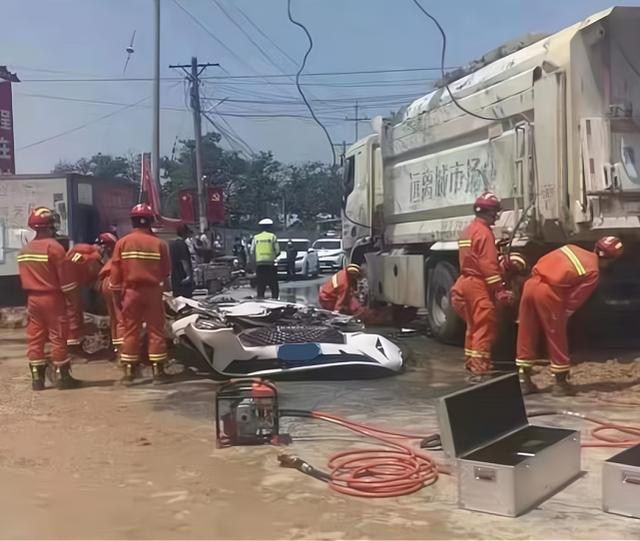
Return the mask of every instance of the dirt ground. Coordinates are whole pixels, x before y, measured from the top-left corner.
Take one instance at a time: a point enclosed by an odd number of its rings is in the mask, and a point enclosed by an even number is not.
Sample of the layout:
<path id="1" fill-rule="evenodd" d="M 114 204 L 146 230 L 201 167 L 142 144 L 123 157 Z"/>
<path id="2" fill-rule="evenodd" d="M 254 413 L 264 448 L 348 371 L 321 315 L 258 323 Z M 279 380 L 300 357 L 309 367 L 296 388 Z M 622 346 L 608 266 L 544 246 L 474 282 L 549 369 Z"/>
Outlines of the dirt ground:
<path id="1" fill-rule="evenodd" d="M 270 447 L 217 450 L 214 443 L 214 383 L 199 382 L 125 389 L 117 384 L 120 373 L 107 361 L 74 366 L 75 375 L 89 382 L 83 389 L 63 392 L 51 389 L 35 394 L 30 389 L 23 330 L 0 330 L 0 479 L 1 539 L 490 539 L 640 539 L 640 521 L 603 514 L 600 510 L 600 463 L 617 451 L 585 450 L 582 457 L 586 476 L 535 510 L 515 520 L 458 510 L 456 504 L 454 479 L 443 475 L 434 486 L 403 498 L 372 500 L 344 497 L 329 490 L 327 486 L 293 470 L 279 468 L 276 458 L 279 449 Z M 407 340 L 414 353 L 412 367 L 402 376 L 366 382 L 316 382 L 279 384 L 283 407 L 328 409 L 360 421 L 369 421 L 427 433 L 438 429 L 432 405 L 435 397 L 462 385 L 464 375 L 456 358 L 460 353 L 422 338 Z M 294 421 L 284 426 L 294 437 L 293 451 L 323 469 L 330 453 L 350 447 L 349 435 L 330 426 L 318 426 L 309 421 Z M 534 406 L 572 407 L 615 419 L 640 420 L 639 409 L 599 402 L 588 392 L 567 404 L 543 395 L 527 401 Z M 551 418 L 548 424 L 581 428 L 586 436 L 589 428 L 578 420 Z M 631 389 L 633 379 L 620 383 Z"/>

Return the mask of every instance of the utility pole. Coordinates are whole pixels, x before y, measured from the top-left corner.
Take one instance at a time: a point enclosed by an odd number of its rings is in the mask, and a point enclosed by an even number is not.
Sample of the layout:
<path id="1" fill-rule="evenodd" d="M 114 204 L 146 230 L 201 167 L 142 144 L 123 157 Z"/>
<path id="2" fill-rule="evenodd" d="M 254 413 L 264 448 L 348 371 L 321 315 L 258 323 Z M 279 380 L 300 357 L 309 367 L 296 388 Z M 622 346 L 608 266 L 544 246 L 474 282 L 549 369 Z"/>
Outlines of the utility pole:
<path id="1" fill-rule="evenodd" d="M 159 175 L 160 133 L 160 11 L 160 0 L 154 0 L 154 26 L 155 30 L 154 39 L 154 75 L 153 98 L 153 136 L 151 158 L 151 172 L 154 182 L 160 183 Z"/>
<path id="2" fill-rule="evenodd" d="M 370 120 L 370 118 L 366 117 L 359 118 L 359 105 L 357 101 L 355 103 L 355 114 L 354 118 L 345 117 L 346 122 L 347 121 L 351 121 L 355 122 L 355 140 L 358 141 L 359 139 L 359 122 L 362 121 Z"/>
<path id="3" fill-rule="evenodd" d="M 169 68 L 180 68 L 185 72 L 186 77 L 190 84 L 191 101 L 191 105 L 193 116 L 196 159 L 196 178 L 197 188 L 200 232 L 204 233 L 208 225 L 207 214 L 207 205 L 204 182 L 202 167 L 202 153 L 201 146 L 202 142 L 201 123 L 201 110 L 199 90 L 200 81 L 200 77 L 206 68 L 220 65 L 216 63 L 198 64 L 197 57 L 192 57 L 190 65 L 170 65 Z"/>

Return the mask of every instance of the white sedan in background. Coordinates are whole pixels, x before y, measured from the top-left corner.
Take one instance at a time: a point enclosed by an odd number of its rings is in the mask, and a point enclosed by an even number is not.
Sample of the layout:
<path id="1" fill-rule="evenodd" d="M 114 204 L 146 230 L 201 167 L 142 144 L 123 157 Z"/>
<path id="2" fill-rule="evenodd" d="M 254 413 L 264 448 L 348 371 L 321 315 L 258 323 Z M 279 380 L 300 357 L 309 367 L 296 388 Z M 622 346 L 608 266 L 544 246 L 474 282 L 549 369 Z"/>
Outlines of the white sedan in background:
<path id="1" fill-rule="evenodd" d="M 346 255 L 342 247 L 342 242 L 340 238 L 330 237 L 323 237 L 314 242 L 313 247 L 318 255 L 319 265 L 322 272 L 336 272 L 345 267 Z"/>
<path id="2" fill-rule="evenodd" d="M 308 278 L 319 276 L 320 269 L 318 257 L 317 253 L 311 245 L 311 241 L 307 239 L 283 239 L 279 238 L 278 241 L 281 252 L 276 259 L 278 274 L 287 274 L 287 250 L 288 242 L 291 241 L 296 251 L 295 266 L 295 274 Z"/>

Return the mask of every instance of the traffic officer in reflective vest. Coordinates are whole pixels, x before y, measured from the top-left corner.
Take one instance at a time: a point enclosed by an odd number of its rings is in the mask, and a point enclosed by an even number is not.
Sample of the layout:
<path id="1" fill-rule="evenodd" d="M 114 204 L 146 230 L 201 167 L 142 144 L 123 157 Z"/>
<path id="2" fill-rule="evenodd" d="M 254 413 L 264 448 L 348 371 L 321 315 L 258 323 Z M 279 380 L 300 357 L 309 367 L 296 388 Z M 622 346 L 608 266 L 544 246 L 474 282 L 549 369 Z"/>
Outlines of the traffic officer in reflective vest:
<path id="1" fill-rule="evenodd" d="M 265 294 L 266 288 L 269 287 L 273 299 L 279 298 L 279 288 L 277 270 L 275 263 L 276 259 L 280 253 L 280 249 L 276 235 L 271 232 L 273 225 L 273 220 L 266 218 L 260 221 L 258 225 L 262 226 L 263 230 L 262 232 L 254 236 L 251 247 L 251 252 L 255 259 L 256 269 L 257 295 L 257 299 L 263 299 Z"/>
<path id="2" fill-rule="evenodd" d="M 66 257 L 68 261 L 72 278 L 77 285 L 67 298 L 67 316 L 69 328 L 67 339 L 67 344 L 70 352 L 81 353 L 80 342 L 84 321 L 82 306 L 82 290 L 83 286 L 91 287 L 97 282 L 101 264 L 100 263 L 101 255 L 99 247 L 94 244 L 78 243 L 68 250 Z"/>
<path id="3" fill-rule="evenodd" d="M 45 345 L 48 339 L 51 345 L 51 360 L 55 368 L 55 382 L 58 389 L 67 389 L 77 387 L 80 382 L 71 376 L 70 369 L 70 360 L 67 353 L 67 327 L 65 298 L 77 287 L 74 283 L 69 271 L 64 249 L 55 239 L 55 225 L 52 211 L 43 207 L 38 207 L 32 211 L 28 219 L 28 226 L 36 231 L 36 237 L 21 250 L 17 257 L 19 273 L 23 289 L 28 293 L 27 309 L 28 313 L 27 336 L 29 362 L 32 376 L 32 389 L 37 392 L 45 389 L 45 372 L 47 363 L 45 357 Z"/>
<path id="4" fill-rule="evenodd" d="M 110 288 L 114 292 L 116 305 L 121 307 L 122 312 L 123 340 L 120 357 L 124 370 L 123 384 L 133 384 L 140 356 L 140 335 L 143 323 L 146 323 L 149 356 L 153 369 L 154 383 L 161 383 L 169 380 L 164 371 L 164 365 L 167 359 L 167 349 L 164 332 L 165 316 L 163 301 L 163 284 L 166 288 L 171 269 L 168 246 L 152 232 L 151 227 L 155 217 L 151 208 L 145 204 L 138 204 L 131 211 L 132 232 L 119 240 L 115 245 L 111 267 Z"/>
<path id="5" fill-rule="evenodd" d="M 361 309 L 361 305 L 354 295 L 357 287 L 358 280 L 361 275 L 361 269 L 358 265 L 350 264 L 345 268 L 333 275 L 331 279 L 322 286 L 319 293 L 319 303 L 321 307 L 327 310 L 336 311 L 354 316 Z"/>
<path id="6" fill-rule="evenodd" d="M 120 306 L 116 305 L 113 292 L 110 288 L 110 279 L 112 267 L 112 259 L 113 251 L 118 240 L 112 233 L 106 232 L 99 235 L 96 242 L 100 249 L 101 254 L 102 268 L 100 269 L 97 288 L 101 293 L 110 318 L 110 331 L 111 343 L 113 347 L 113 357 L 116 357 L 123 340 L 122 337 L 122 327 Z"/>
<path id="7" fill-rule="evenodd" d="M 489 376 L 492 370 L 491 350 L 497 336 L 497 303 L 509 304 L 514 295 L 505 290 L 494 234 L 491 228 L 501 211 L 500 201 L 495 194 L 487 192 L 478 197 L 474 205 L 475 218 L 459 237 L 459 257 L 460 275 L 450 291 L 451 306 L 466 323 L 465 350 L 466 368 L 475 378 Z"/>
<path id="8" fill-rule="evenodd" d="M 535 364 L 550 364 L 556 381 L 551 393 L 555 396 L 575 396 L 575 390 L 567 381 L 570 369 L 567 339 L 567 323 L 570 316 L 584 304 L 597 286 L 600 270 L 605 267 L 622 254 L 623 246 L 619 239 L 611 235 L 598 240 L 593 253 L 574 245 L 566 245 L 543 256 L 532 269 L 532 276 L 524 285 L 519 312 L 519 322 L 516 363 L 519 368 L 520 381 L 523 394 L 529 394 L 537 390 L 531 379 L 531 371 Z M 550 359 L 541 359 L 538 348 L 542 333 L 546 339 L 547 351 Z"/>

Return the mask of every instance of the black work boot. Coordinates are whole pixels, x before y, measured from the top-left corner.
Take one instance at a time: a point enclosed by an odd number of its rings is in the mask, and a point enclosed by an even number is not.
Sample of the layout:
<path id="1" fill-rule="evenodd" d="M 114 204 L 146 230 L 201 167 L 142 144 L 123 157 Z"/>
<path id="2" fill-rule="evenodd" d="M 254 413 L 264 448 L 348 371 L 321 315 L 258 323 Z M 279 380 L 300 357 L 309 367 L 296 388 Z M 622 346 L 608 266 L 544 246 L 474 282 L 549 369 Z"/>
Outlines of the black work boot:
<path id="1" fill-rule="evenodd" d="M 29 363 L 32 379 L 32 391 L 41 391 L 45 389 L 45 379 L 46 367 L 47 367 L 45 363 Z"/>
<path id="2" fill-rule="evenodd" d="M 152 365 L 153 381 L 154 385 L 160 385 L 168 383 L 172 381 L 171 376 L 164 371 L 165 362 L 153 362 Z"/>
<path id="3" fill-rule="evenodd" d="M 136 373 L 136 367 L 133 363 L 121 362 L 124 373 L 121 379 L 121 383 L 126 386 L 129 386 L 134 384 L 135 377 Z"/>
<path id="4" fill-rule="evenodd" d="M 539 389 L 533 382 L 531 378 L 531 368 L 527 368 L 519 367 L 519 379 L 521 391 L 523 396 L 531 394 L 537 393 Z"/>
<path id="5" fill-rule="evenodd" d="M 555 379 L 555 383 L 552 389 L 552 395 L 555 397 L 562 397 L 575 396 L 577 393 L 576 389 L 567 381 L 568 376 L 570 372 L 562 372 L 554 374 Z"/>
<path id="6" fill-rule="evenodd" d="M 58 390 L 65 390 L 74 389 L 80 387 L 82 383 L 81 381 L 74 378 L 71 374 L 71 363 L 69 362 L 63 363 L 65 364 L 55 366 L 55 380 L 56 386 Z"/>

